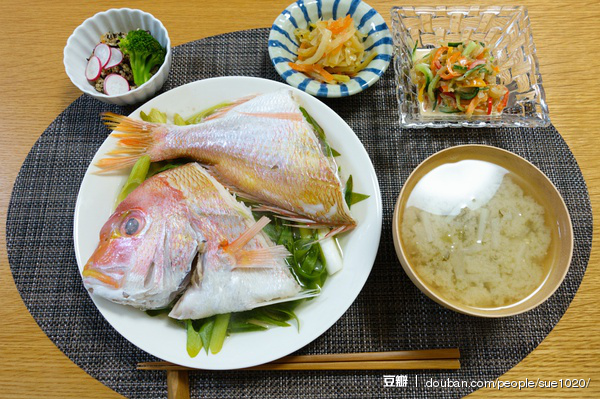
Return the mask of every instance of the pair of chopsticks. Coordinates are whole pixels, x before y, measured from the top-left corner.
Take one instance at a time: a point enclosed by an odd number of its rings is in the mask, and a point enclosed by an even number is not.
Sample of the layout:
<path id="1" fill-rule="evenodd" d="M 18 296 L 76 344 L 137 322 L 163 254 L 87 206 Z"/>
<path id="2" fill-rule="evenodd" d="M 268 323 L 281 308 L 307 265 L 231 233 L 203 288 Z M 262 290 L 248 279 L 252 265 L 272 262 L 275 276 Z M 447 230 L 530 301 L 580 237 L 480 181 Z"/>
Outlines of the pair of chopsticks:
<path id="1" fill-rule="evenodd" d="M 241 370 L 391 370 L 436 369 L 460 369 L 460 354 L 458 348 L 436 349 L 405 351 L 352 353 L 344 354 L 306 355 L 284 357 L 269 363 Z M 138 364 L 138 370 L 190 371 L 195 369 L 160 361 L 162 362 L 147 362 Z"/>
<path id="2" fill-rule="evenodd" d="M 288 356 L 263 365 L 247 368 L 240 370 L 402 370 L 425 369 L 460 369 L 460 355 L 458 347 L 448 349 L 436 349 L 407 351 L 373 352 L 341 354 L 311 355 Z M 150 362 L 138 363 L 137 370 L 167 370 L 167 377 L 168 399 L 190 399 L 188 371 L 200 371 L 195 369 L 177 365 L 167 362 L 161 361 L 159 362 Z"/>

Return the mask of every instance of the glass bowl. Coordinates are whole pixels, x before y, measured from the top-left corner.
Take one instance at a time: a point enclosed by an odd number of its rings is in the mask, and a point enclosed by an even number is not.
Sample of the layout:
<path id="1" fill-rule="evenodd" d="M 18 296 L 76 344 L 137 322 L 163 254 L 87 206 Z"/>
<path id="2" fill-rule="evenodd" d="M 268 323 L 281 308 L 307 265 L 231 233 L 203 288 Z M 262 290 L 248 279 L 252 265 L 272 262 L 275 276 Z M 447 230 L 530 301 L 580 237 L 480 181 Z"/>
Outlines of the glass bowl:
<path id="1" fill-rule="evenodd" d="M 394 65 L 397 81 L 397 94 L 401 126 L 406 128 L 445 127 L 542 127 L 550 124 L 547 106 L 527 9 L 521 6 L 422 7 L 402 6 L 392 8 L 392 29 L 394 44 Z M 509 90 L 509 97 L 507 106 L 500 115 L 474 115 L 468 119 L 463 115 L 447 114 L 425 116 L 421 114 L 417 95 L 417 87 L 410 79 L 410 71 L 413 66 L 411 54 L 416 43 L 418 49 L 439 47 L 443 42 L 455 42 L 474 40 L 482 42 L 489 48 L 500 71 L 497 76 L 498 83 L 506 86 Z"/>

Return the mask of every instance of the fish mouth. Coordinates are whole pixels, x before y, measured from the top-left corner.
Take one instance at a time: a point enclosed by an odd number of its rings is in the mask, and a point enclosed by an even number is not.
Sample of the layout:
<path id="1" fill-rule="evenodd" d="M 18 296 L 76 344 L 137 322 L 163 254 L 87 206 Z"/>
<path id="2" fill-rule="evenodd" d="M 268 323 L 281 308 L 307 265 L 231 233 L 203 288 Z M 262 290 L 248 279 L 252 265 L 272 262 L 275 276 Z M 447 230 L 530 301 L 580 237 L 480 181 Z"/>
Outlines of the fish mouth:
<path id="1" fill-rule="evenodd" d="M 82 273 L 82 277 L 92 278 L 97 280 L 104 284 L 108 285 L 117 289 L 120 287 L 120 282 L 114 278 L 94 268 L 90 264 L 86 264 Z"/>

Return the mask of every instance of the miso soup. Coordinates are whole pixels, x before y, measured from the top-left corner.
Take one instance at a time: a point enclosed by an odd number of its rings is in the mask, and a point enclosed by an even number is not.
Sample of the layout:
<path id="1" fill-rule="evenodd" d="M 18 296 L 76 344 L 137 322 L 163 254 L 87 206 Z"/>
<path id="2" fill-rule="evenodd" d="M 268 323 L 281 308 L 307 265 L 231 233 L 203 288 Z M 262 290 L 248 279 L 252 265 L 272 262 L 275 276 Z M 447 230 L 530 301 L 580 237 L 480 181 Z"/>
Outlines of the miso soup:
<path id="1" fill-rule="evenodd" d="M 415 185 L 401 208 L 401 244 L 408 260 L 418 277 L 433 291 L 445 300 L 477 308 L 497 308 L 510 306 L 525 299 L 537 291 L 549 274 L 558 233 L 552 210 L 535 191 L 534 187 L 508 168 L 482 159 L 459 159 L 454 162 L 441 163 L 424 173 Z"/>

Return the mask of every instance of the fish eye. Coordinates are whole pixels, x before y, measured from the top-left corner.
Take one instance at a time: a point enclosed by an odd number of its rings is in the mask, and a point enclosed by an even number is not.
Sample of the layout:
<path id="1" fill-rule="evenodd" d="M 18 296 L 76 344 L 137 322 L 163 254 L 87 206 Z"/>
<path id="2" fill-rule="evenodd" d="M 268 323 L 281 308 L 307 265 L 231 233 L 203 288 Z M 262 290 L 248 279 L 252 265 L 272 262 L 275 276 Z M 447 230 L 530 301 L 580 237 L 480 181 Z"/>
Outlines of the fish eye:
<path id="1" fill-rule="evenodd" d="M 138 231 L 139 227 L 139 222 L 134 218 L 129 218 L 126 222 L 124 228 L 126 234 L 129 235 L 133 235 Z"/>
<path id="2" fill-rule="evenodd" d="M 144 221 L 143 217 L 135 212 L 133 212 L 128 214 L 124 217 L 120 227 L 121 234 L 125 236 L 133 236 L 139 233 L 142 229 L 144 225 Z"/>

